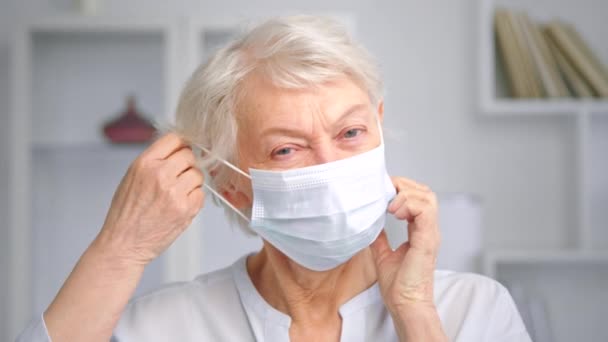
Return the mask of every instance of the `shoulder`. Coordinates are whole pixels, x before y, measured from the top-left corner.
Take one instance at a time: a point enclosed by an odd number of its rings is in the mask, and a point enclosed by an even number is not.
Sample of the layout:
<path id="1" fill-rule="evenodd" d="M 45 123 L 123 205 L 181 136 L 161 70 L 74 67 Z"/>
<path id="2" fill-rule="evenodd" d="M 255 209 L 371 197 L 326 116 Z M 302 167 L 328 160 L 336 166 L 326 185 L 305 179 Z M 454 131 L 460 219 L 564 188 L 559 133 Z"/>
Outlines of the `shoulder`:
<path id="1" fill-rule="evenodd" d="M 115 331 L 118 340 L 146 340 L 151 341 L 161 338 L 173 340 L 190 340 L 193 336 L 200 337 L 207 337 L 214 336 L 214 330 L 226 325 L 226 321 L 233 321 L 243 314 L 239 297 L 230 268 L 225 268 L 217 271 L 202 275 L 191 281 L 170 284 L 148 294 L 133 299 L 126 308 Z"/>
<path id="2" fill-rule="evenodd" d="M 502 305 L 506 297 L 511 298 L 506 288 L 501 284 L 495 280 L 482 275 L 471 273 L 464 273 L 449 271 L 435 271 L 435 300 L 439 310 L 444 310 L 448 313 L 463 315 L 474 313 L 478 310 L 482 310 L 487 314 L 490 310 L 498 305 Z"/>
<path id="3" fill-rule="evenodd" d="M 435 302 L 443 324 L 451 340 L 530 341 L 519 313 L 507 289 L 501 284 L 495 280 L 479 274 L 454 272 L 450 271 L 435 271 Z"/>
<path id="4" fill-rule="evenodd" d="M 479 274 L 458 272 L 442 270 L 435 271 L 435 290 L 437 294 L 448 297 L 458 292 L 460 298 L 464 293 L 480 299 L 489 299 L 496 298 L 509 293 L 503 285 L 491 278 Z"/>
<path id="5" fill-rule="evenodd" d="M 234 283 L 229 267 L 224 269 L 201 275 L 189 282 L 181 282 L 168 284 L 150 293 L 134 298 L 127 307 L 125 314 L 144 312 L 148 314 L 154 314 L 159 309 L 165 312 L 168 310 L 176 310 L 181 311 L 189 308 L 197 303 L 199 299 L 218 296 L 225 297 L 232 294 L 230 290 L 234 288 Z"/>

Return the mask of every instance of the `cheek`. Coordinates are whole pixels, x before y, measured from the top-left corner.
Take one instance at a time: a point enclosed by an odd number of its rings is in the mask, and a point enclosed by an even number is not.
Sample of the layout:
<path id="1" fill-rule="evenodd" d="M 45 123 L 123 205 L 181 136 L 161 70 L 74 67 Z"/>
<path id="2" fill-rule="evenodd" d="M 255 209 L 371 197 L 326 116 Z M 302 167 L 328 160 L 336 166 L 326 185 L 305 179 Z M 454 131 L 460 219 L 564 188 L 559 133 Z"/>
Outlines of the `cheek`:
<path id="1" fill-rule="evenodd" d="M 369 138 L 370 144 L 370 149 L 377 147 L 382 143 L 383 143 L 383 132 L 381 127 L 377 127 L 374 131 L 373 136 Z"/>
<path id="2" fill-rule="evenodd" d="M 376 135 L 376 137 L 374 141 L 373 146 L 376 147 L 380 145 L 382 143 L 384 143 L 382 134 L 384 133 L 380 132 Z"/>
<path id="3" fill-rule="evenodd" d="M 237 188 L 240 193 L 244 196 L 245 196 L 247 201 L 248 201 L 248 205 L 251 205 L 253 200 L 253 194 L 252 190 L 251 181 L 250 180 L 245 178 L 246 177 L 240 177 L 238 181 L 237 182 Z"/>
<path id="4" fill-rule="evenodd" d="M 354 155 L 355 154 L 363 153 L 374 149 L 380 146 L 382 140 L 379 130 L 372 130 L 365 135 L 359 143 L 355 145 L 352 151 Z"/>

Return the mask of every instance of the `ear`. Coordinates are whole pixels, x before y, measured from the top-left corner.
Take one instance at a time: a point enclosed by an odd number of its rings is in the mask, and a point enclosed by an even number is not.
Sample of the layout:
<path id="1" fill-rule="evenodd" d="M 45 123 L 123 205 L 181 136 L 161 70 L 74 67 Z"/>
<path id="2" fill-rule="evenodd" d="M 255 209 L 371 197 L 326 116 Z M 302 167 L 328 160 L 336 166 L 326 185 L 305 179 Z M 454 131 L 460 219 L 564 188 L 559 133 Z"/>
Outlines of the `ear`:
<path id="1" fill-rule="evenodd" d="M 236 190 L 234 186 L 230 185 L 230 189 L 222 189 L 221 194 L 226 200 L 232 204 L 235 208 L 240 209 L 246 208 L 250 206 L 252 202 L 250 198 L 246 194 L 241 191 Z"/>
<path id="2" fill-rule="evenodd" d="M 380 99 L 379 103 L 378 104 L 378 110 L 379 120 L 381 124 L 383 123 L 384 105 L 383 99 Z"/>

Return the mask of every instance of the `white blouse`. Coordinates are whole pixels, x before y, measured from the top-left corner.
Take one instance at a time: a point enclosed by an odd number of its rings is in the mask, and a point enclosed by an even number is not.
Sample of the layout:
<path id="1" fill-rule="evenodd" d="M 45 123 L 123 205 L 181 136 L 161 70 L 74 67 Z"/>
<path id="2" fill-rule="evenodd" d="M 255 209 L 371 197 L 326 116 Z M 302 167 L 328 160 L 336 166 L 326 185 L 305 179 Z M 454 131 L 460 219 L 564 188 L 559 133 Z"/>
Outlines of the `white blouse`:
<path id="1" fill-rule="evenodd" d="M 151 293 L 135 299 L 127 306 L 114 332 L 113 341 L 285 341 L 289 341 L 290 317 L 270 306 L 255 289 L 246 269 L 246 255 L 227 268 L 203 275 L 189 282 L 171 284 Z M 474 341 L 531 341 L 512 299 L 506 289 L 496 281 L 479 275 L 446 271 L 436 271 L 434 289 L 435 301 L 444 330 L 451 341 L 469 342 Z M 376 284 L 359 294 L 340 307 L 339 312 L 342 319 L 341 341 L 398 341 L 391 317 L 383 303 L 377 283 Z M 16 341 L 50 341 L 41 315 L 33 321 Z"/>

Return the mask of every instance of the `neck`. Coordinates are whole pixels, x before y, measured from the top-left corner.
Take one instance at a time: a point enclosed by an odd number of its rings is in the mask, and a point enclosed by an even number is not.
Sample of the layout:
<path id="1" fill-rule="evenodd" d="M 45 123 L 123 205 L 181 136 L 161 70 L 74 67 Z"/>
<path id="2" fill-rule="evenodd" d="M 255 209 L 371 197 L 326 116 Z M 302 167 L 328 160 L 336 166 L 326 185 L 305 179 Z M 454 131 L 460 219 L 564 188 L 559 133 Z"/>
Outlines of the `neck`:
<path id="1" fill-rule="evenodd" d="M 372 285 L 376 280 L 376 274 L 371 253 L 368 247 L 357 254 L 347 262 L 329 271 L 318 272 L 309 270 L 292 261 L 271 245 L 265 242 L 261 251 L 248 259 L 247 268 L 250 276 L 257 290 L 268 303 L 278 310 L 290 316 L 294 323 L 314 323 L 337 317 L 340 306 Z"/>

